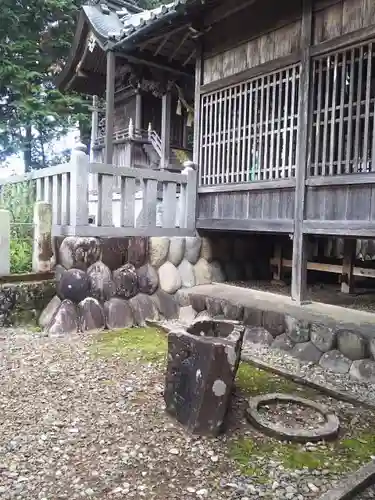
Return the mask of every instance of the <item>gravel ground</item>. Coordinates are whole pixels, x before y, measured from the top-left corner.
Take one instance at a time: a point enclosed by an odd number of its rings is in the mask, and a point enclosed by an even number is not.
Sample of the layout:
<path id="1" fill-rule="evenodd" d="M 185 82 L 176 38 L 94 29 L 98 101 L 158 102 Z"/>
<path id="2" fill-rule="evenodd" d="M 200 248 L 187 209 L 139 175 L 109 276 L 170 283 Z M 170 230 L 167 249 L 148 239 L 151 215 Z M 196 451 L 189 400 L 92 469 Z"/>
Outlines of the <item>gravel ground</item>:
<path id="1" fill-rule="evenodd" d="M 218 439 L 202 439 L 190 436 L 177 424 L 165 415 L 162 394 L 163 386 L 163 371 L 161 367 L 117 356 L 95 357 L 91 347 L 96 337 L 74 335 L 52 338 L 19 330 L 5 330 L 0 335 L 0 374 L 2 382 L 0 392 L 0 499 L 54 500 L 86 498 L 101 499 L 143 498 L 160 500 L 231 499 L 249 500 L 258 498 L 300 500 L 316 498 L 341 476 L 330 469 L 285 468 L 278 443 L 264 455 L 249 452 L 246 466 L 252 470 L 246 474 L 228 454 L 239 438 L 268 442 L 247 424 L 243 417 L 246 401 L 241 391 L 236 391 L 228 434 Z M 359 411 L 351 405 L 326 398 L 325 402 L 352 428 Z M 361 423 L 356 422 L 355 427 L 372 424 L 371 413 L 361 408 Z M 328 449 L 324 443 L 302 447 L 304 452 L 324 451 Z M 372 491 L 359 499 L 375 498 Z M 256 477 L 260 472 L 261 480 Z"/>

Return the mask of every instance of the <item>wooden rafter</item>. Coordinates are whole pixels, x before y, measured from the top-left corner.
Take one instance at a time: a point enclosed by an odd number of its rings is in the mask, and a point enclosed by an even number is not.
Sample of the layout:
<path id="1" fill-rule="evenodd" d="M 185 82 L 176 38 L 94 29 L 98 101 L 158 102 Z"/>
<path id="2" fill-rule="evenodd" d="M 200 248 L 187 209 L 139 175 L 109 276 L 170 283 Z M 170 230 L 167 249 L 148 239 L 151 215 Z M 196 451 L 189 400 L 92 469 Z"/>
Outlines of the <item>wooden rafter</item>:
<path id="1" fill-rule="evenodd" d="M 188 29 L 187 31 L 184 35 L 175 49 L 169 57 L 169 62 L 171 62 L 178 53 L 185 43 L 189 37 L 190 36 L 190 32 Z"/>
<path id="2" fill-rule="evenodd" d="M 193 58 L 197 53 L 197 51 L 195 48 L 189 55 L 185 61 L 184 61 L 182 65 L 183 65 L 184 68 Z"/>
<path id="3" fill-rule="evenodd" d="M 168 41 L 172 35 L 172 32 L 171 32 L 167 34 L 166 34 L 159 44 L 155 51 L 154 52 L 154 56 L 157 56 L 161 51 Z"/>

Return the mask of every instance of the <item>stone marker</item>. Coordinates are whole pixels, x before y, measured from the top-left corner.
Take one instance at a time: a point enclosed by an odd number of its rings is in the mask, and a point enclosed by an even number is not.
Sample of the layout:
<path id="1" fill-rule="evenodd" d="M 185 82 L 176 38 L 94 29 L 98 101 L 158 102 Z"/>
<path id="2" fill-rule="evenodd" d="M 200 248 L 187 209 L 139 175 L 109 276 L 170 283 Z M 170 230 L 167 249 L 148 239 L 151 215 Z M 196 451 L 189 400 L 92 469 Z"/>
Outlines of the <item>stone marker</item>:
<path id="1" fill-rule="evenodd" d="M 184 258 L 178 267 L 178 272 L 180 276 L 181 280 L 182 287 L 186 288 L 190 288 L 196 286 L 196 282 L 194 270 L 194 266 L 188 261 Z"/>
<path id="2" fill-rule="evenodd" d="M 5 276 L 10 274 L 10 213 L 8 210 L 0 209 L 0 276 Z"/>
<path id="3" fill-rule="evenodd" d="M 159 279 L 160 286 L 162 290 L 170 294 L 174 294 L 180 289 L 182 285 L 180 276 L 176 267 L 170 262 L 166 262 L 160 267 L 158 271 Z"/>
<path id="4" fill-rule="evenodd" d="M 34 206 L 34 213 L 33 217 L 34 227 L 33 255 L 32 264 L 33 273 L 46 273 L 51 271 L 51 259 L 53 255 L 52 242 L 52 205 L 46 202 L 36 202 Z"/>
<path id="5" fill-rule="evenodd" d="M 66 237 L 59 248 L 58 263 L 68 269 L 74 268 L 86 271 L 89 267 L 100 259 L 101 253 L 101 245 L 98 239 L 90 237 Z"/>
<path id="6" fill-rule="evenodd" d="M 112 279 L 112 274 L 108 266 L 107 266 L 101 261 L 99 261 L 94 264 L 90 266 L 87 272 L 90 284 L 90 295 L 102 303 L 110 299 L 114 295 L 116 290 L 115 285 Z"/>
<path id="7" fill-rule="evenodd" d="M 202 242 L 200 237 L 187 237 L 185 241 L 185 259 L 189 261 L 190 263 L 194 265 L 198 262 L 200 255 Z"/>
<path id="8" fill-rule="evenodd" d="M 170 332 L 168 339 L 168 364 L 165 385 L 164 397 L 167 412 L 188 428 L 190 432 L 202 435 L 217 435 L 225 429 L 226 418 L 231 398 L 233 385 L 241 354 L 243 328 L 226 322 L 206 321 L 208 322 L 198 322 L 188 329 L 190 333 L 179 330 Z"/>
<path id="9" fill-rule="evenodd" d="M 367 357 L 367 344 L 365 339 L 360 335 L 352 331 L 348 330 L 341 330 L 337 332 L 337 340 L 338 348 L 342 354 L 353 361 L 362 359 Z"/>
<path id="10" fill-rule="evenodd" d="M 133 312 L 134 321 L 136 325 L 141 326 L 146 326 L 146 320 L 157 321 L 159 317 L 158 309 L 150 296 L 145 294 L 139 294 L 129 300 L 129 304 Z"/>
<path id="11" fill-rule="evenodd" d="M 340 351 L 336 350 L 332 350 L 324 354 L 323 355 L 320 360 L 319 363 L 322 368 L 329 370 L 336 373 L 344 374 L 349 372 L 352 362 L 352 361 L 343 355 Z"/>
<path id="12" fill-rule="evenodd" d="M 61 300 L 58 296 L 54 296 L 42 312 L 39 318 L 38 323 L 41 328 L 44 329 L 50 324 L 54 316 L 59 308 L 61 304 Z"/>
<path id="13" fill-rule="evenodd" d="M 143 266 L 146 262 L 148 254 L 148 250 L 149 238 L 145 237 L 131 237 L 129 240 L 127 258 L 129 263 L 134 265 L 137 268 Z"/>
<path id="14" fill-rule="evenodd" d="M 151 300 L 153 301 L 157 308 L 163 318 L 170 320 L 178 318 L 179 314 L 179 307 L 176 299 L 171 295 L 167 293 L 162 290 L 158 290 L 155 294 L 151 296 Z"/>
<path id="15" fill-rule="evenodd" d="M 149 241 L 149 260 L 152 267 L 159 268 L 167 259 L 170 243 L 169 238 L 165 237 L 151 237 Z"/>

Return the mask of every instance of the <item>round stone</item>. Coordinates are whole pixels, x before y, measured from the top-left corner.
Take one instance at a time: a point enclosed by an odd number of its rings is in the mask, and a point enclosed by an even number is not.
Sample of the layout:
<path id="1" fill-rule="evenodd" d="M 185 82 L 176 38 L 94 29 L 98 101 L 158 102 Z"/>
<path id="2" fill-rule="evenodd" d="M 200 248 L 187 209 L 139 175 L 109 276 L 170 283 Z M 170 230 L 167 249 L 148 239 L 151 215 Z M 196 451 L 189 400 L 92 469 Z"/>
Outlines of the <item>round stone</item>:
<path id="1" fill-rule="evenodd" d="M 246 412 L 247 421 L 258 429 L 270 436 L 282 440 L 302 443 L 322 441 L 335 438 L 338 434 L 340 426 L 338 418 L 325 407 L 317 402 L 308 400 L 304 398 L 286 394 L 275 394 L 261 395 L 249 399 L 249 406 Z M 290 426 L 285 426 L 280 423 L 279 419 L 275 422 L 270 421 L 261 409 L 276 403 L 291 403 L 311 410 L 321 415 L 323 423 L 318 423 L 314 426 L 308 425 L 304 427 Z"/>
<path id="2" fill-rule="evenodd" d="M 113 273 L 113 280 L 117 296 L 122 298 L 129 299 L 135 296 L 139 292 L 138 279 L 137 274 L 135 268 L 132 264 L 126 264 L 120 268 Z"/>
<path id="3" fill-rule="evenodd" d="M 89 278 L 85 272 L 79 269 L 68 269 L 62 276 L 57 286 L 57 291 L 58 295 L 62 300 L 67 299 L 77 304 L 89 296 L 90 288 L 90 283 Z"/>
<path id="4" fill-rule="evenodd" d="M 158 274 L 154 267 L 149 264 L 145 264 L 145 265 L 136 270 L 138 278 L 139 292 L 150 295 L 154 294 L 158 288 L 159 282 Z"/>

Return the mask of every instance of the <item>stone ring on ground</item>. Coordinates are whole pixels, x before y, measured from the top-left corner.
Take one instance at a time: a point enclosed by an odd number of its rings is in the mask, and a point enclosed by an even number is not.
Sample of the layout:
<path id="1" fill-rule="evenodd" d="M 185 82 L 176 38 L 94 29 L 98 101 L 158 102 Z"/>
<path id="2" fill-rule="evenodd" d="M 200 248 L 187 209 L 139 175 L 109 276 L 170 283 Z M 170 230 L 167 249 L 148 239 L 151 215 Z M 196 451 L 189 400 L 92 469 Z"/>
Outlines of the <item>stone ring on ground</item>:
<path id="1" fill-rule="evenodd" d="M 255 397 L 249 399 L 249 406 L 246 411 L 246 418 L 253 426 L 270 436 L 282 440 L 302 443 L 333 439 L 337 436 L 340 425 L 337 416 L 331 413 L 322 405 L 316 402 L 292 395 L 274 393 Z M 322 415 L 324 419 L 325 423 L 312 429 L 308 429 L 288 427 L 278 423 L 271 422 L 263 415 L 259 411 L 260 407 L 278 402 L 295 404 L 306 407 Z"/>

